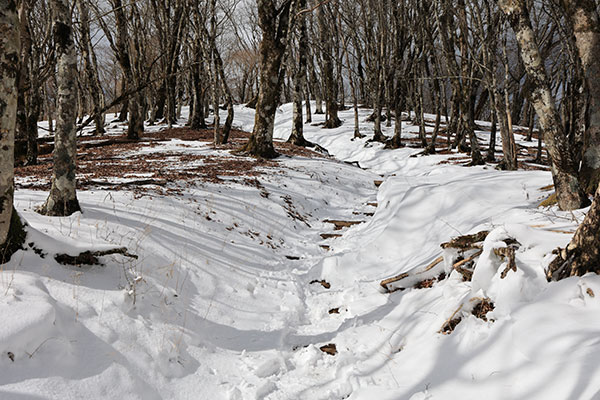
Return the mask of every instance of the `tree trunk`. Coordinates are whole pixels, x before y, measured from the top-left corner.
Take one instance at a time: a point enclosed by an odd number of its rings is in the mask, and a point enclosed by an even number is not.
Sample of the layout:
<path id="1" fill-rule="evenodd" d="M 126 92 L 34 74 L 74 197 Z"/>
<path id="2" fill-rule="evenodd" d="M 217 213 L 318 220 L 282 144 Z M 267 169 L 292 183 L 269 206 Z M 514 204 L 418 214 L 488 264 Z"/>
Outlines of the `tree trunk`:
<path id="1" fill-rule="evenodd" d="M 27 148 L 26 163 L 28 165 L 33 165 L 37 164 L 38 150 L 38 146 L 37 142 L 38 136 L 38 125 L 37 125 L 41 111 L 42 103 L 41 95 L 37 86 L 31 88 L 26 101 L 28 105 L 26 127 Z"/>
<path id="2" fill-rule="evenodd" d="M 330 129 L 339 127 L 342 123 L 338 116 L 337 89 L 337 83 L 334 77 L 333 60 L 332 32 L 328 27 L 330 22 L 326 21 L 324 9 L 326 6 L 323 4 L 318 7 L 317 14 L 320 36 L 320 40 L 323 48 L 322 52 L 323 60 L 323 74 L 325 90 L 325 96 L 327 115 L 324 128 Z"/>
<path id="3" fill-rule="evenodd" d="M 523 0 L 502 0 L 498 3 L 507 16 L 516 35 L 521 54 L 521 58 L 525 66 L 531 85 L 530 100 L 536 111 L 552 163 L 552 169 L 554 184 L 557 194 L 559 207 L 564 210 L 572 210 L 590 204 L 578 181 L 578 177 L 566 136 L 562 127 L 558 113 L 551 93 L 548 75 L 545 69 L 543 60 L 536 44 L 535 37 L 529 17 L 529 12 Z"/>
<path id="4" fill-rule="evenodd" d="M 283 56 L 286 50 L 288 30 L 290 21 L 290 9 L 294 0 L 286 0 L 279 8 L 273 0 L 257 0 L 257 10 L 259 18 L 259 23 L 262 33 L 262 40 L 259 46 L 260 80 L 258 99 L 256 109 L 254 129 L 248 142 L 242 150 L 252 155 L 267 158 L 274 158 L 278 156 L 273 146 L 273 133 L 275 116 L 278 104 L 283 79 L 281 66 Z"/>
<path id="5" fill-rule="evenodd" d="M 71 21 L 71 9 L 68 0 L 52 0 L 51 5 L 54 16 L 53 31 L 56 49 L 57 64 L 58 102 L 55 144 L 53 158 L 54 162 L 52 184 L 48 198 L 40 210 L 43 214 L 53 216 L 67 216 L 81 210 L 76 193 L 76 168 L 77 146 L 76 132 L 77 72 L 77 59 Z"/>
<path id="6" fill-rule="evenodd" d="M 354 78 L 353 71 L 349 68 L 348 72 L 348 76 L 350 84 L 352 99 L 353 106 L 354 124 L 354 130 L 353 139 L 362 138 L 363 136 L 360 131 L 359 117 L 358 106 L 358 97 L 357 90 Z M 349 67 L 350 65 L 350 60 L 347 41 L 344 41 L 344 52 L 346 61 Z"/>
<path id="7" fill-rule="evenodd" d="M 128 116 L 129 102 L 128 98 L 124 98 L 123 102 L 119 111 L 118 120 L 120 122 L 124 122 L 128 120 Z M 121 93 L 124 93 L 128 91 L 126 80 L 125 76 L 124 75 L 120 83 L 120 89 Z"/>
<path id="8" fill-rule="evenodd" d="M 220 140 L 219 144 L 226 144 L 228 141 L 234 117 L 233 98 L 231 91 L 227 82 L 227 78 L 225 74 L 224 65 L 220 54 L 215 44 L 214 37 L 211 45 L 215 70 L 217 75 L 217 79 L 220 83 L 224 92 L 227 110 L 227 117 L 220 135 Z M 217 109 L 215 116 L 215 120 L 218 121 L 217 114 L 218 116 L 218 99 L 216 103 Z"/>
<path id="9" fill-rule="evenodd" d="M 306 84 L 305 87 L 305 101 L 306 119 L 306 123 L 312 123 L 312 115 L 311 108 L 310 93 L 308 88 Z"/>
<path id="10" fill-rule="evenodd" d="M 213 117 L 213 141 L 215 145 L 221 144 L 222 140 L 221 131 L 219 130 L 220 124 L 220 107 L 219 103 L 220 95 L 220 80 L 218 75 L 216 71 L 214 60 L 214 54 L 210 57 L 212 62 L 211 63 L 212 68 L 210 68 L 212 84 L 212 95 Z"/>
<path id="11" fill-rule="evenodd" d="M 292 132 L 287 142 L 300 146 L 308 146 L 313 145 L 304 138 L 303 133 L 303 118 L 302 107 L 303 95 L 306 83 L 308 44 L 308 36 L 305 15 L 300 15 L 298 21 L 298 59 L 295 68 L 293 80 L 293 113 Z M 306 6 L 306 0 L 298 0 L 297 11 L 305 10 Z"/>
<path id="12" fill-rule="evenodd" d="M 8 261 L 14 252 L 20 248 L 25 239 L 25 236 L 20 218 L 14 208 L 14 146 L 18 92 L 17 79 L 18 64 L 20 49 L 20 40 L 18 19 L 15 2 L 11 0 L 0 1 L 0 32 L 4 32 L 0 37 L 0 80 L 3 90 L 0 91 L 0 236 L 0 264 Z"/>
<path id="13" fill-rule="evenodd" d="M 153 111 L 154 114 L 152 118 L 153 120 L 158 122 L 162 121 L 165 117 L 166 93 L 166 86 L 164 80 L 159 87 L 156 94 L 157 99 L 156 101 L 156 105 Z"/>
<path id="14" fill-rule="evenodd" d="M 190 125 L 191 129 L 206 129 L 207 127 L 205 120 L 204 105 L 205 90 L 203 87 L 202 75 L 201 70 L 203 68 L 201 61 L 202 59 L 200 50 L 195 51 L 196 63 L 198 64 L 194 66 L 192 76 L 194 90 L 193 95 L 194 106 Z"/>
<path id="15" fill-rule="evenodd" d="M 40 88 L 41 84 L 37 77 L 37 70 L 39 66 L 40 55 L 34 53 L 29 22 L 31 15 L 33 4 L 26 2 L 22 2 L 19 9 L 21 47 L 20 56 L 20 61 L 18 79 L 18 86 L 17 133 L 16 132 L 17 143 L 22 144 L 15 147 L 15 162 L 18 163 L 24 161 L 28 165 L 33 165 L 37 163 L 37 142 L 38 130 L 37 124 L 41 110 L 42 98 L 40 92 Z"/>
<path id="16" fill-rule="evenodd" d="M 117 58 L 125 76 L 127 91 L 137 87 L 133 68 L 133 64 L 130 52 L 129 35 L 127 23 L 127 19 L 125 15 L 122 0 L 111 0 L 115 17 L 117 28 L 116 42 L 117 52 Z M 129 98 L 127 105 L 129 117 L 129 121 L 127 135 L 129 139 L 135 140 L 139 139 L 140 135 L 143 131 L 143 104 L 139 104 L 144 100 L 140 91 Z"/>
<path id="17" fill-rule="evenodd" d="M 550 265 L 548 271 L 548 278 L 554 280 L 558 280 L 572 276 L 581 276 L 589 272 L 600 273 L 600 185 L 596 191 L 592 205 L 585 218 L 576 231 L 571 241 L 567 247 L 560 252 Z"/>
<path id="18" fill-rule="evenodd" d="M 508 84 L 510 75 L 509 70 L 509 62 L 506 47 L 506 42 L 503 40 L 504 78 L 503 103 L 499 103 L 501 99 L 499 94 L 496 94 L 496 112 L 500 115 L 503 156 L 502 167 L 508 170 L 517 170 L 518 166 L 516 142 L 514 138 L 513 125 L 508 92 Z M 492 78 L 495 83 L 495 76 Z"/>
<path id="19" fill-rule="evenodd" d="M 492 115 L 490 116 L 492 117 L 490 133 L 490 139 L 488 149 L 486 156 L 486 162 L 495 162 L 495 152 L 497 131 L 498 115 L 497 111 L 493 108 L 491 111 Z M 490 103 L 492 107 L 494 107 L 495 97 L 493 94 L 490 99 Z"/>
<path id="20" fill-rule="evenodd" d="M 314 114 L 324 114 L 322 107 L 322 95 L 321 84 L 315 71 L 312 56 L 310 56 L 308 66 L 309 70 L 308 72 L 310 80 L 312 83 L 311 87 L 315 98 L 315 109 Z"/>
<path id="21" fill-rule="evenodd" d="M 103 106 L 101 98 L 102 92 L 98 76 L 98 72 L 95 68 L 92 58 L 93 49 L 90 34 L 89 15 L 86 0 L 76 0 L 80 16 L 80 36 L 81 58 L 83 62 L 83 66 L 89 87 L 89 94 L 91 98 L 95 125 L 96 128 L 95 133 L 101 135 L 105 133 L 104 124 L 104 114 L 99 112 Z"/>
<path id="22" fill-rule="evenodd" d="M 586 129 L 584 135 L 584 142 L 582 164 L 580 174 L 582 186 L 589 193 L 595 192 L 600 182 L 600 47 L 600 21 L 595 0 L 563 0 L 572 24 L 577 48 L 584 73 L 588 97 L 586 114 L 587 118 Z"/>

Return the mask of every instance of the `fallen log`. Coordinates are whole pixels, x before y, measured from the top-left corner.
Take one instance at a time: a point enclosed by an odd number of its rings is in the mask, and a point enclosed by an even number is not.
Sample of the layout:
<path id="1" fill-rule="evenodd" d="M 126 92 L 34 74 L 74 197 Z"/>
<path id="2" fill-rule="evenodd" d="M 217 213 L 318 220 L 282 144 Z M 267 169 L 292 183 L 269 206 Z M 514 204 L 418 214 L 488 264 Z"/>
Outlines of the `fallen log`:
<path id="1" fill-rule="evenodd" d="M 448 334 L 452 333 L 455 328 L 462 319 L 461 317 L 455 318 L 456 315 L 462 310 L 463 306 L 463 304 L 461 304 L 452 314 L 443 324 L 438 332 L 439 333 L 444 334 Z"/>
<path id="2" fill-rule="evenodd" d="M 406 278 L 413 275 L 407 272 L 406 272 L 384 280 L 380 282 L 380 286 L 381 286 L 388 292 L 392 292 L 399 289 L 392 290 L 388 286 L 389 284 L 397 282 Z M 443 261 L 443 256 L 439 256 L 426 267 L 421 271 L 415 273 L 414 275 L 421 274 L 431 270 L 433 268 Z"/>
<path id="3" fill-rule="evenodd" d="M 440 244 L 443 249 L 451 248 L 464 250 L 469 249 L 478 248 L 482 248 L 476 243 L 483 242 L 489 233 L 489 231 L 483 231 L 473 234 L 465 235 L 454 238 L 448 242 Z"/>
<path id="4" fill-rule="evenodd" d="M 473 269 L 466 265 L 473 261 L 482 254 L 483 250 L 479 250 L 468 257 L 453 264 L 453 269 L 462 274 L 463 276 L 463 281 L 472 281 Z"/>
<path id="5" fill-rule="evenodd" d="M 107 255 L 119 254 L 129 258 L 138 259 L 137 255 L 128 252 L 127 248 L 124 247 L 120 248 L 97 251 L 87 251 L 79 253 L 77 256 L 73 256 L 66 254 L 56 254 L 54 258 L 59 263 L 65 265 L 73 265 L 77 266 L 86 265 L 101 265 L 98 258 Z"/>
<path id="6" fill-rule="evenodd" d="M 320 234 L 320 235 L 322 239 L 327 239 L 340 237 L 342 236 L 341 234 L 325 233 Z"/>
<path id="7" fill-rule="evenodd" d="M 472 261 L 476 258 L 478 257 L 482 254 L 483 250 L 479 250 L 467 258 L 459 261 L 452 265 L 454 269 L 461 267 L 465 264 Z"/>
<path id="8" fill-rule="evenodd" d="M 359 224 L 364 223 L 364 221 L 351 221 L 335 220 L 331 220 L 327 219 L 322 222 L 329 223 L 330 223 L 334 225 L 334 230 L 341 230 L 342 228 L 349 227 Z"/>
<path id="9" fill-rule="evenodd" d="M 386 291 L 391 292 L 391 291 L 388 287 L 389 284 L 392 283 L 402 280 L 410 276 L 410 274 L 408 273 L 403 273 L 384 280 L 380 282 L 380 284 Z"/>

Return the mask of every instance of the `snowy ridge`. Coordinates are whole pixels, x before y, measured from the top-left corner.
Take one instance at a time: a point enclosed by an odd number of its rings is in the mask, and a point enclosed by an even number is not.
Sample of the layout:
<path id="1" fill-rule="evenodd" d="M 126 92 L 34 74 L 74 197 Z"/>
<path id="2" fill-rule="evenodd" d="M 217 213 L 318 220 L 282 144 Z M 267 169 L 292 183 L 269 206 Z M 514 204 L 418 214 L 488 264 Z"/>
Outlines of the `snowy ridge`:
<path id="1" fill-rule="evenodd" d="M 0 274 L 0 302 L 4 321 L 0 328 L 0 398 L 239 399 L 591 399 L 600 395 L 600 373 L 597 366 L 600 326 L 600 278 L 591 275 L 548 284 L 543 274 L 553 248 L 565 245 L 582 214 L 535 207 L 546 194 L 541 188 L 552 182 L 548 171 L 501 172 L 489 166 L 469 168 L 441 163 L 448 155 L 412 157 L 419 149 L 383 150 L 381 144 L 352 139 L 352 111 L 340 113 L 345 125 L 332 131 L 306 124 L 305 137 L 325 148 L 340 161 L 358 161 L 361 169 L 332 159 L 282 158 L 256 178 L 263 189 L 231 179 L 222 184 L 203 183 L 183 188 L 183 196 L 138 195 L 125 191 L 89 190 L 78 194 L 85 213 L 65 218 L 47 218 L 31 211 L 46 198 L 44 192 L 17 190 L 17 209 L 29 224 L 29 239 L 46 257 L 31 250 L 17 253 Z M 489 230 L 471 282 L 465 282 L 439 245 L 454 236 L 485 230 Z M 443 267 L 449 275 L 429 288 L 384 293 L 378 282 L 399 273 L 418 270 L 444 253 L 447 259 Z M 136 261 L 117 255 L 102 257 L 103 266 L 81 268 L 58 265 L 54 253 L 125 246 L 140 257 Z M 153 147 L 153 151 L 217 153 L 207 143 L 172 141 Z M 507 262 L 494 253 L 509 237 L 520 244 L 515 254 L 517 269 L 500 278 Z M 286 139 L 291 125 L 291 105 L 283 105 L 277 113 L 275 138 Z M 324 240 L 318 234 L 334 231 L 326 219 L 365 221 L 341 231 L 343 237 Z M 484 297 L 495 304 L 485 321 L 471 314 L 472 307 Z M 238 107 L 234 125 L 251 130 L 253 110 Z M 462 319 L 449 335 L 439 331 L 452 316 Z M 331 356 L 318 348 L 334 343 L 338 354 Z M 373 124 L 362 122 L 363 134 L 369 134 Z M 407 124 L 404 133 L 408 138 L 416 128 Z M 372 182 L 377 179 L 385 180 L 378 190 Z M 361 109 L 361 122 L 370 112 Z"/>

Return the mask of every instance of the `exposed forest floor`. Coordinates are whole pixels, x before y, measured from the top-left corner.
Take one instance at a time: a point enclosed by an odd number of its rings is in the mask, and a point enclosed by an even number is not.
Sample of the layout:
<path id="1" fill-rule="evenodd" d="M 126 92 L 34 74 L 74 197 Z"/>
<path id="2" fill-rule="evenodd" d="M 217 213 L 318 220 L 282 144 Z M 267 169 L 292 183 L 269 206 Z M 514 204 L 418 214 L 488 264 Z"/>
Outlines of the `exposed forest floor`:
<path id="1" fill-rule="evenodd" d="M 214 149 L 211 130 L 192 131 L 184 127 L 149 126 L 141 142 L 124 143 L 121 124 L 110 122 L 107 138 L 80 138 L 79 197 L 83 212 L 64 218 L 46 217 L 33 212 L 46 198 L 51 171 L 51 158 L 43 156 L 39 165 L 17 168 L 16 208 L 28 224 L 28 249 L 17 253 L 0 274 L 0 305 L 4 319 L 0 325 L 0 398 L 243 399 L 395 399 L 509 398 L 538 399 L 594 398 L 600 394 L 600 277 L 588 276 L 547 283 L 544 270 L 557 247 L 566 245 L 584 214 L 537 206 L 552 192 L 552 180 L 547 166 L 534 163 L 537 141 L 528 142 L 519 134 L 520 171 L 498 171 L 493 164 L 467 168 L 468 156 L 447 149 L 445 135 L 441 136 L 437 155 L 421 156 L 416 144 L 418 128 L 407 121 L 402 129 L 406 147 L 385 151 L 381 143 L 369 142 L 373 124 L 364 121 L 371 111 L 361 110 L 361 131 L 368 137 L 353 140 L 352 111 L 342 111 L 343 126 L 330 130 L 321 129 L 322 114 L 306 127 L 305 138 L 321 146 L 317 152 L 283 144 L 291 129 L 291 105 L 278 109 L 275 132 L 279 159 L 258 160 L 233 154 L 252 128 L 254 110 L 237 107 L 232 144 Z M 130 253 L 98 256 L 100 265 L 66 265 L 55 255 L 124 248 Z M 481 121 L 482 148 L 490 137 Z M 393 126 L 384 128 L 387 135 L 393 135 Z"/>

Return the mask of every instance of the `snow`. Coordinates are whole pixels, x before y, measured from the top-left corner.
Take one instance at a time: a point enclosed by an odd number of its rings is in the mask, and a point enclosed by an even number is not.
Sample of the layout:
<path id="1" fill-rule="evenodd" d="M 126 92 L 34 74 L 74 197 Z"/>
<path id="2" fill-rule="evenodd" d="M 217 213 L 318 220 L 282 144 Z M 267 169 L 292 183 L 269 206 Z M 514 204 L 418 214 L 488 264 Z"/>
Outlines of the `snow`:
<path id="1" fill-rule="evenodd" d="M 220 184 L 201 182 L 183 187 L 180 195 L 137 195 L 130 191 L 91 190 L 78 192 L 83 212 L 64 218 L 43 217 L 32 210 L 47 197 L 43 191 L 17 190 L 16 207 L 28 224 L 28 240 L 37 250 L 18 251 L 0 272 L 0 399 L 77 399 L 81 398 L 140 399 L 468 399 L 588 399 L 600 397 L 600 371 L 596 364 L 600 351 L 600 278 L 593 275 L 548 284 L 544 272 L 554 248 L 566 245 L 586 209 L 572 213 L 536 208 L 552 180 L 549 171 L 497 171 L 491 166 L 470 167 L 441 163 L 452 155 L 416 156 L 418 149 L 383 150 L 382 144 L 353 139 L 352 110 L 340 113 L 344 125 L 330 131 L 306 124 L 305 137 L 326 149 L 333 158 L 283 157 L 257 177 L 263 190 L 229 178 Z M 477 232 L 490 229 L 470 283 L 451 267 L 452 252 L 439 247 L 456 235 Z M 137 260 L 118 255 L 101 257 L 102 266 L 73 267 L 57 264 L 54 254 L 124 247 L 139 256 Z M 404 282 L 405 290 L 386 294 L 378 282 L 404 272 L 424 280 L 444 270 L 449 276 L 426 290 L 412 288 L 417 278 Z M 153 146 L 152 151 L 226 155 L 207 143 L 174 140 Z M 508 237 L 517 240 L 516 269 L 501 279 L 507 261 L 495 255 L 494 249 L 507 246 Z M 285 140 L 291 128 L 291 105 L 278 109 L 274 138 Z M 343 237 L 324 240 L 318 234 L 335 232 L 325 219 L 365 221 L 340 231 Z M 254 111 L 237 106 L 234 125 L 251 131 Z M 489 298 L 496 306 L 483 321 L 470 313 L 480 298 Z M 463 318 L 451 334 L 439 333 L 451 316 Z M 442 254 L 446 261 L 423 275 L 423 268 Z M 319 347 L 335 343 L 337 355 L 325 354 Z M 415 134 L 413 125 L 403 124 L 405 138 Z M 370 134 L 373 124 L 361 122 L 361 133 Z M 315 124 L 323 121 L 323 115 L 314 115 Z M 113 133 L 123 126 L 111 123 Z M 329 289 L 313 281 L 329 282 Z M 361 110 L 362 122 L 370 110 Z M 384 180 L 378 189 L 373 180 Z M 394 126 L 384 129 L 390 137 Z"/>

